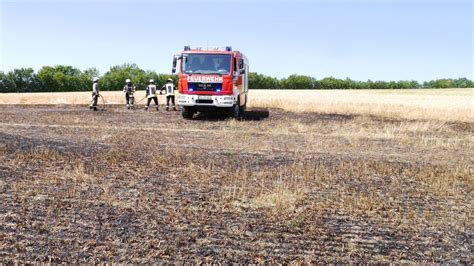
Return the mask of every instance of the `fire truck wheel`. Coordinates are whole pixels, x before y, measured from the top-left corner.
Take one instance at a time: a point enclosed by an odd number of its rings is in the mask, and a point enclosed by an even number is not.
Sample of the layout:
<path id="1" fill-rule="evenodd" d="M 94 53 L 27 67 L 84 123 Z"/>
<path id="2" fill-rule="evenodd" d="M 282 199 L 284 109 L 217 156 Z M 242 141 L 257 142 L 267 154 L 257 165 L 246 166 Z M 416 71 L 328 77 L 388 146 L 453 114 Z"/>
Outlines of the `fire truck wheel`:
<path id="1" fill-rule="evenodd" d="M 188 119 L 192 119 L 192 118 L 194 114 L 194 109 L 192 107 L 184 106 L 183 106 L 182 110 L 182 114 L 183 118 Z"/>
<path id="2" fill-rule="evenodd" d="M 245 103 L 242 107 L 241 105 L 240 111 L 240 115 L 243 116 L 245 111 L 246 111 L 247 101 L 247 96 L 245 96 Z"/>
<path id="3" fill-rule="evenodd" d="M 240 100 L 237 100 L 237 102 L 231 109 L 231 116 L 235 119 L 239 119 L 241 117 L 241 113 Z"/>

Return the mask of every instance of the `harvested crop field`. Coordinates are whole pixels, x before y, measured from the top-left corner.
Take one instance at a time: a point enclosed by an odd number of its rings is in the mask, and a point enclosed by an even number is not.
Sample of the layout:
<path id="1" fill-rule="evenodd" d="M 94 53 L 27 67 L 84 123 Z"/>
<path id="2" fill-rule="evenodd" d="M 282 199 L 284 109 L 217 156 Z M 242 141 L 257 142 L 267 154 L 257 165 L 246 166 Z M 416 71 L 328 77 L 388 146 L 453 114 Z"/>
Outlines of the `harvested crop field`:
<path id="1" fill-rule="evenodd" d="M 0 105 L 0 262 L 111 262 L 134 263 L 159 262 L 428 262 L 472 263 L 474 164 L 474 122 L 464 115 L 461 119 L 434 119 L 424 114 L 418 118 L 390 117 L 379 113 L 285 110 L 269 102 L 249 109 L 242 122 L 215 115 L 183 121 L 179 112 L 129 111 L 118 105 L 107 106 L 105 111 L 91 112 L 81 105 Z"/>

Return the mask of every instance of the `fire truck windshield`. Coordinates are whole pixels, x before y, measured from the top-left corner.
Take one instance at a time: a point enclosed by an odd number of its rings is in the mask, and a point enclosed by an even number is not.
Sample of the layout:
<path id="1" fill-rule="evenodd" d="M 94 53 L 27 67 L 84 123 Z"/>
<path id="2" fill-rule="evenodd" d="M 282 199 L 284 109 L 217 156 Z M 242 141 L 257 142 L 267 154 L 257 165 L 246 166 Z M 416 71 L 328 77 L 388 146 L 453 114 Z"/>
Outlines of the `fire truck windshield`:
<path id="1" fill-rule="evenodd" d="M 182 72 L 186 74 L 229 74 L 231 69 L 231 55 L 227 54 L 183 54 L 182 67 Z"/>

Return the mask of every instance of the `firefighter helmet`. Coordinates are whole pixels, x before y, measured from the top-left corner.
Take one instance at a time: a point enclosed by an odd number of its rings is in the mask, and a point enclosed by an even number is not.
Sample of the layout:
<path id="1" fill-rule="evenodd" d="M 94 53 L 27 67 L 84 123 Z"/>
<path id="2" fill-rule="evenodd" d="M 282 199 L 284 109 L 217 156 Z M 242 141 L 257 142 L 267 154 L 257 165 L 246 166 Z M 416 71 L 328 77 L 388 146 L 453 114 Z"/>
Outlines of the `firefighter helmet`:
<path id="1" fill-rule="evenodd" d="M 174 81 L 170 78 L 166 81 L 168 82 L 172 82 Z"/>
<path id="2" fill-rule="evenodd" d="M 150 84 L 154 83 L 154 81 L 155 80 L 151 79 L 149 81 Z"/>
<path id="3" fill-rule="evenodd" d="M 95 82 L 99 81 L 99 78 L 98 77 L 94 77 L 93 80 L 93 82 Z"/>
<path id="4" fill-rule="evenodd" d="M 130 79 L 126 79 L 126 83 L 131 83 L 131 80 Z"/>

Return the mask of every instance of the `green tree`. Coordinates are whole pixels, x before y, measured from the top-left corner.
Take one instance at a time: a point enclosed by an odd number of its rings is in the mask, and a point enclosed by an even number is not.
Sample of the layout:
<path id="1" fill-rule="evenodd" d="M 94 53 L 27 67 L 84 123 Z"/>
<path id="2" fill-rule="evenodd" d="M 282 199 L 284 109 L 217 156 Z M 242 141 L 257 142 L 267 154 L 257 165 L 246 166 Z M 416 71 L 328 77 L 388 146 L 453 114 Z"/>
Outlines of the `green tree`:
<path id="1" fill-rule="evenodd" d="M 95 77 L 99 77 L 100 73 L 99 72 L 94 66 L 83 71 L 80 76 L 81 88 L 84 88 L 84 90 L 89 90 L 92 88 L 93 78 Z"/>
<path id="2" fill-rule="evenodd" d="M 280 80 L 281 84 L 281 88 L 286 89 L 315 89 L 317 86 L 317 81 L 315 78 L 308 76 L 293 74 L 294 75 L 290 75 L 288 78 Z"/>
<path id="3" fill-rule="evenodd" d="M 403 80 L 398 82 L 399 84 L 399 88 L 402 89 L 417 89 L 422 87 L 422 85 L 417 81 L 413 80 L 409 81 L 407 80 Z"/>
<path id="4" fill-rule="evenodd" d="M 149 70 L 147 71 L 146 71 L 145 75 L 147 82 L 151 79 L 153 79 L 154 80 L 158 90 L 160 90 L 163 85 L 165 85 L 165 84 L 169 78 L 173 79 L 173 82 L 176 87 L 178 84 L 178 79 L 179 79 L 177 75 L 165 74 L 158 74 L 154 71 Z"/>
<path id="5" fill-rule="evenodd" d="M 126 63 L 126 64 L 111 67 L 109 71 L 107 71 L 101 79 L 101 88 L 104 90 L 122 90 L 126 79 L 131 79 L 135 86 L 139 89 L 143 89 L 147 86 L 148 82 L 146 72 L 138 67 L 136 64 L 130 64 Z"/>
<path id="6" fill-rule="evenodd" d="M 40 91 L 40 84 L 34 71 L 32 68 L 21 68 L 19 69 L 15 69 L 11 71 L 7 74 L 8 80 L 9 80 L 15 84 L 15 90 L 13 91 L 20 92 L 25 92 Z"/>
<path id="7" fill-rule="evenodd" d="M 453 87 L 456 88 L 470 88 L 474 87 L 474 85 L 472 81 L 466 78 L 461 78 L 457 79 L 454 79 L 453 82 Z"/>
<path id="8" fill-rule="evenodd" d="M 53 67 L 49 66 L 42 67 L 38 73 L 38 78 L 42 85 L 44 91 L 79 91 L 88 90 L 86 81 L 85 80 L 86 78 L 80 70 L 71 66 L 58 65 Z"/>
<path id="9" fill-rule="evenodd" d="M 439 79 L 437 80 L 433 80 L 429 82 L 428 81 L 429 88 L 452 88 L 454 87 L 453 80 L 451 79 Z"/>
<path id="10" fill-rule="evenodd" d="M 95 67 L 91 67 L 83 71 L 82 75 L 88 78 L 91 82 L 94 77 L 98 77 L 100 76 L 100 72 Z"/>
<path id="11" fill-rule="evenodd" d="M 349 79 L 345 80 L 339 79 L 332 77 L 325 77 L 318 82 L 318 88 L 321 89 L 348 89 L 350 85 L 351 87 L 351 82 Z"/>
<path id="12" fill-rule="evenodd" d="M 11 76 L 7 74 L 2 71 L 0 71 L 0 92 L 4 93 L 5 92 L 16 92 L 17 90 L 16 85 L 14 81 Z"/>
<path id="13" fill-rule="evenodd" d="M 280 87 L 280 81 L 277 79 L 273 77 L 267 76 L 253 72 L 249 72 L 249 88 L 252 89 L 279 89 Z"/>

